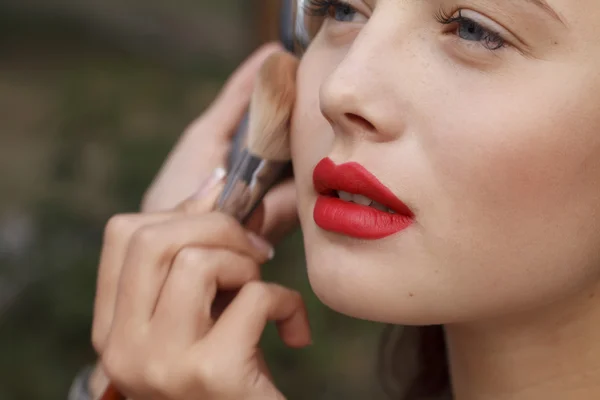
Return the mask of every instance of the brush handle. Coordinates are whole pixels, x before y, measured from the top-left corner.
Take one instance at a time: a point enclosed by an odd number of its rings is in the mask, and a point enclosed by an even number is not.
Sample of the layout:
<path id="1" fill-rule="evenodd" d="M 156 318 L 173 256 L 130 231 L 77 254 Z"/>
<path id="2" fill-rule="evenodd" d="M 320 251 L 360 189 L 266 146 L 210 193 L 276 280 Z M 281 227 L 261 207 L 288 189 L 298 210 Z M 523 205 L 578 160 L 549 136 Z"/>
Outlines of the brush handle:
<path id="1" fill-rule="evenodd" d="M 238 127 L 232 139 L 231 149 L 228 156 L 227 165 L 227 170 L 231 171 L 237 163 L 243 149 L 246 135 L 248 128 L 249 114 L 247 110 L 243 117 L 241 122 Z"/>
<path id="2" fill-rule="evenodd" d="M 265 160 L 251 153 L 245 148 L 234 166 L 229 173 L 225 187 L 217 202 L 216 209 L 232 216 L 242 223 L 245 223 L 247 219 L 260 203 L 266 194 L 278 181 L 283 175 L 290 162 L 284 161 L 275 161 Z"/>
<path id="3" fill-rule="evenodd" d="M 126 400 L 126 397 L 119 392 L 112 384 L 109 384 L 105 390 L 100 400 Z"/>

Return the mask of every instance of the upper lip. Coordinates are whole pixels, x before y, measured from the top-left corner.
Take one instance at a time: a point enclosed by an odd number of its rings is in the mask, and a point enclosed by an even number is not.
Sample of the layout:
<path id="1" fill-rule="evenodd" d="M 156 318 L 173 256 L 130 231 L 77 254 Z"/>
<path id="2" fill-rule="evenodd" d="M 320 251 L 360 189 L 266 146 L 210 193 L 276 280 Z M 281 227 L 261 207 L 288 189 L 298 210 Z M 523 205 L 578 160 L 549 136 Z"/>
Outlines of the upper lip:
<path id="1" fill-rule="evenodd" d="M 397 213 L 401 215 L 413 217 L 414 216 L 410 208 L 406 205 L 388 188 L 363 166 L 356 162 L 348 162 L 337 166 L 330 158 L 325 158 L 318 163 L 313 172 L 313 181 L 315 189 L 320 195 L 330 195 L 335 191 L 342 191 L 365 196 L 376 202 L 381 204 Z"/>

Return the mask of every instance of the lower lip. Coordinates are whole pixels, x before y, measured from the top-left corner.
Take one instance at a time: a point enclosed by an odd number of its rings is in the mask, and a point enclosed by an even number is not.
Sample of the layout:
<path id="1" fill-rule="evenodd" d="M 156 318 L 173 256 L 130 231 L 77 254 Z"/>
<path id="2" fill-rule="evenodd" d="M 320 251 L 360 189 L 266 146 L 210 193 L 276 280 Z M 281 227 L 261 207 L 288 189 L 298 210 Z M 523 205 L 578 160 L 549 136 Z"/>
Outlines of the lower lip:
<path id="1" fill-rule="evenodd" d="M 412 217 L 399 214 L 393 214 L 378 210 L 374 208 L 344 201 L 338 198 L 319 195 L 314 210 L 313 216 L 317 225 L 322 229 L 356 238 L 372 240 L 381 239 L 397 233 L 409 227 L 413 222 Z"/>

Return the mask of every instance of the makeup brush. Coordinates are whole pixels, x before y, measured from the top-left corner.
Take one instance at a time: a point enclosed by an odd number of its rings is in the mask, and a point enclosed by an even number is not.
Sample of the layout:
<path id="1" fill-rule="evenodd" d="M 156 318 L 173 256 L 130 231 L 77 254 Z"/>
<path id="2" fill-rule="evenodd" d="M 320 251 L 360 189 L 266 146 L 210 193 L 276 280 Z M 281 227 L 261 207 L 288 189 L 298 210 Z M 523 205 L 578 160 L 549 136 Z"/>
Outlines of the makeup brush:
<path id="1" fill-rule="evenodd" d="M 265 61 L 258 74 L 250 105 L 248 132 L 244 148 L 232 170 L 228 175 L 226 185 L 216 205 L 215 209 L 231 215 L 241 222 L 245 222 L 252 212 L 260 203 L 269 189 L 276 183 L 289 164 L 291 157 L 289 135 L 289 122 L 296 95 L 295 82 L 298 59 L 290 53 L 282 51 L 274 54 Z M 124 396 L 110 383 L 100 400 L 127 400 Z"/>
<path id="2" fill-rule="evenodd" d="M 295 80 L 299 60 L 293 54 L 282 51 L 274 54 L 265 61 L 258 74 L 250 105 L 248 130 L 244 148 L 237 162 L 228 175 L 226 185 L 216 205 L 216 209 L 233 216 L 240 222 L 244 223 L 258 205 L 266 193 L 275 183 L 289 165 L 291 157 L 289 135 L 289 123 L 296 95 Z"/>

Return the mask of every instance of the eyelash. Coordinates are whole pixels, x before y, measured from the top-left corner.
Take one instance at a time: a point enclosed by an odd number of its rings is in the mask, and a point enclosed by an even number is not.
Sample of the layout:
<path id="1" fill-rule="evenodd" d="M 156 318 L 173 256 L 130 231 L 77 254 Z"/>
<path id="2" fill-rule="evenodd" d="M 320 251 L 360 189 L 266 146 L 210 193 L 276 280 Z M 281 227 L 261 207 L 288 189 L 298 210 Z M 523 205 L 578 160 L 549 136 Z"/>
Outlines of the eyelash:
<path id="1" fill-rule="evenodd" d="M 506 41 L 500 33 L 484 27 L 477 22 L 469 18 L 462 16 L 462 10 L 460 9 L 450 14 L 447 13 L 441 8 L 436 15 L 437 21 L 444 25 L 457 24 L 457 28 L 455 31 L 457 34 L 462 25 L 466 25 L 479 30 L 484 34 L 480 42 L 487 49 L 493 51 L 499 50 L 507 45 Z M 457 12 L 459 14 L 455 16 Z"/>
<path id="2" fill-rule="evenodd" d="M 482 46 L 491 51 L 495 51 L 505 47 L 507 43 L 500 33 L 494 31 L 484 27 L 472 19 L 462 16 L 462 10 L 457 10 L 449 14 L 441 8 L 435 15 L 437 21 L 444 25 L 456 24 L 457 28 L 455 33 L 457 33 L 462 26 L 466 25 L 481 31 L 484 36 L 480 42 Z M 330 14 L 332 7 L 343 7 L 349 10 L 355 11 L 353 7 L 345 1 L 339 0 L 308 0 L 304 7 L 305 14 L 309 16 L 326 17 Z"/>
<path id="3" fill-rule="evenodd" d="M 329 11 L 331 7 L 345 7 L 353 9 L 349 4 L 340 0 L 309 0 L 304 6 L 304 11 L 306 15 L 320 17 L 327 16 Z"/>

